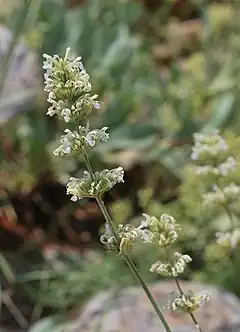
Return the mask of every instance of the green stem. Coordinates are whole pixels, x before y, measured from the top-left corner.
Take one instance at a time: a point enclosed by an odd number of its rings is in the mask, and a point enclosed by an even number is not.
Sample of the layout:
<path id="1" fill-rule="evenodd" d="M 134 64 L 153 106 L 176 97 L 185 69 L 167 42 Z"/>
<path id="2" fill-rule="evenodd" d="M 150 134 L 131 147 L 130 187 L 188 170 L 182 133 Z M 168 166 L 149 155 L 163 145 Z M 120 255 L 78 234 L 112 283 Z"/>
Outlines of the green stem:
<path id="1" fill-rule="evenodd" d="M 94 173 L 91 166 L 89 158 L 87 154 L 84 155 L 84 156 L 88 172 L 89 172 L 90 176 L 92 181 L 94 181 Z"/>
<path id="2" fill-rule="evenodd" d="M 148 298 L 152 305 L 152 306 L 157 314 L 162 323 L 164 327 L 167 332 L 171 332 L 171 328 L 170 328 L 161 311 L 159 307 L 153 297 L 149 289 L 139 273 L 136 267 L 129 256 L 124 254 L 123 256 L 125 260 L 132 272 L 135 277 L 143 289 Z"/>
<path id="3" fill-rule="evenodd" d="M 101 197 L 96 197 L 96 200 L 99 206 L 104 217 L 107 224 L 111 227 L 113 234 L 117 237 L 118 237 L 117 234 L 116 228 L 113 222 L 112 221 L 107 209 L 106 208 L 106 207 Z"/>
<path id="4" fill-rule="evenodd" d="M 153 297 L 149 289 L 139 273 L 136 267 L 129 256 L 127 254 L 123 254 L 122 256 L 132 272 L 136 279 L 139 283 L 147 296 L 159 318 L 163 325 L 166 331 L 167 332 L 172 332 L 172 331 L 164 317 L 159 307 Z M 97 195 L 96 200 L 103 215 L 107 224 L 109 225 L 112 231 L 116 238 L 118 238 L 118 236 L 116 228 L 101 197 Z M 94 174 L 89 160 L 88 155 L 84 155 L 85 159 L 87 168 L 92 180 L 94 181 Z"/>
<path id="5" fill-rule="evenodd" d="M 106 221 L 106 223 L 110 226 L 112 230 L 114 235 L 117 236 L 116 229 L 114 224 L 112 221 L 107 209 L 106 208 L 104 203 L 100 196 L 97 196 L 96 199 L 97 202 Z M 91 166 L 89 158 L 87 154 L 84 155 L 84 156 L 88 172 L 89 172 L 92 181 L 94 181 L 95 176 Z"/>

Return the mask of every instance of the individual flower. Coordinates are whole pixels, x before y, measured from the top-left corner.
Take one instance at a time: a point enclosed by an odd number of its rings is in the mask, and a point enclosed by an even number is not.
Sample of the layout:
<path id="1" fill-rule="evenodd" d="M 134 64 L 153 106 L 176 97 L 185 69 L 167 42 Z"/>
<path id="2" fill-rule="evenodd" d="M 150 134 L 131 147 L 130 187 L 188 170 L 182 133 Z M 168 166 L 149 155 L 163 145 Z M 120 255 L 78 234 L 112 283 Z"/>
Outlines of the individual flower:
<path id="1" fill-rule="evenodd" d="M 150 270 L 151 272 L 155 272 L 159 274 L 164 277 L 168 277 L 167 276 L 176 278 L 177 277 L 181 274 L 183 273 L 187 263 L 190 263 L 192 260 L 190 256 L 188 255 L 183 255 L 177 252 L 175 254 L 175 259 L 173 263 L 174 264 L 168 263 L 164 263 L 160 261 L 158 261 L 151 266 Z"/>
<path id="2" fill-rule="evenodd" d="M 53 154 L 57 156 L 62 156 L 66 154 L 87 154 L 96 144 L 100 142 L 106 142 L 110 136 L 105 131 L 109 128 L 105 127 L 99 130 L 95 129 L 91 131 L 85 127 L 79 126 L 77 131 L 72 131 L 68 129 L 65 129 L 65 135 L 62 135 L 60 139 L 61 144 L 58 148 L 54 150 Z"/>
<path id="3" fill-rule="evenodd" d="M 171 216 L 166 214 L 161 215 L 160 219 L 155 218 L 157 217 L 146 215 L 148 214 L 143 214 L 144 218 L 145 218 L 141 223 L 141 225 L 137 228 L 142 231 L 141 232 L 141 239 L 145 242 L 154 242 L 158 244 L 160 246 L 167 246 L 175 242 L 178 236 L 177 232 L 180 230 L 180 226 L 176 223 L 175 219 Z"/>
<path id="4" fill-rule="evenodd" d="M 169 304 L 168 308 L 174 311 L 181 311 L 187 313 L 191 313 L 195 311 L 197 309 L 203 306 L 210 298 L 210 293 L 204 293 L 196 294 L 196 295 L 191 292 L 189 292 L 175 297 Z"/>
<path id="5" fill-rule="evenodd" d="M 89 172 L 85 171 L 82 178 L 71 178 L 67 185 L 67 194 L 72 196 L 71 200 L 76 201 L 79 199 L 86 197 L 96 197 L 100 196 L 107 191 L 109 191 L 116 183 L 124 182 L 123 178 L 124 172 L 122 167 L 120 167 L 110 170 L 106 169 L 100 172 L 95 172 L 93 180 Z"/>
<path id="6" fill-rule="evenodd" d="M 80 121 L 90 113 L 94 107 L 97 111 L 100 107 L 100 103 L 95 99 L 99 96 L 92 94 L 92 88 L 89 80 L 89 76 L 84 68 L 80 57 L 74 58 L 70 57 L 70 48 L 68 48 L 63 59 L 56 55 L 52 56 L 45 54 L 43 56 L 45 60 L 42 68 L 46 71 L 44 75 L 45 81 L 45 89 L 48 93 L 48 101 L 51 105 L 48 110 L 47 114 L 51 116 L 56 114 L 58 117 L 66 122 L 75 121 Z"/>

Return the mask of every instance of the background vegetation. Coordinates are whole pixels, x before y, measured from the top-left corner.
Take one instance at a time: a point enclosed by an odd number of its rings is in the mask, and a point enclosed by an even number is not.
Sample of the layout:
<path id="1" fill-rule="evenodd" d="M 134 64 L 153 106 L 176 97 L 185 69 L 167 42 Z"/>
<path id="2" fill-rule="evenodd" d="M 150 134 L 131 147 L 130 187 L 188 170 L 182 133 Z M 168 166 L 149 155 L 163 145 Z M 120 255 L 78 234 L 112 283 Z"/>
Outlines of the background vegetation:
<path id="1" fill-rule="evenodd" d="M 69 174 L 77 174 L 83 169 L 83 160 L 60 160 L 52 157 L 52 151 L 62 131 L 60 121 L 44 116 L 47 109 L 46 96 L 43 92 L 41 61 L 42 53 L 63 54 L 67 46 L 71 46 L 74 53 L 82 56 L 95 91 L 99 94 L 104 105 L 100 112 L 91 119 L 93 126 L 109 126 L 111 139 L 95 150 L 91 157 L 95 168 L 123 165 L 126 171 L 125 184 L 117 186 L 105 199 L 116 222 L 136 221 L 145 212 L 158 215 L 164 211 L 173 215 L 183 227 L 182 242 L 177 245 L 193 257 L 192 269 L 183 277 L 220 285 L 240 296 L 239 274 L 240 262 L 232 266 L 214 246 L 214 233 L 228 221 L 222 211 L 204 212 L 199 201 L 203 185 L 191 172 L 190 151 L 193 132 L 207 133 L 216 128 L 221 128 L 239 161 L 240 101 L 239 89 L 240 85 L 240 2 L 236 0 L 229 1 L 171 0 L 152 1 L 94 0 L 80 1 L 46 0 L 12 1 L 7 5 L 0 2 L 2 23 L 12 31 L 13 37 L 7 56 L 1 57 L 0 102 L 0 237 L 1 299 L 2 303 L 1 324 L 7 325 L 14 318 L 16 326 L 24 330 L 36 322 L 31 331 L 54 331 L 57 316 L 63 320 L 97 291 L 111 287 L 115 289 L 135 282 L 123 262 L 110 254 L 105 254 L 98 240 L 104 222 L 95 202 L 84 200 L 78 205 L 71 203 L 65 194 L 65 184 Z M 24 87 L 21 91 L 12 89 L 10 84 L 5 94 L 4 87 L 8 74 L 12 70 L 15 46 L 23 39 L 26 47 L 37 56 L 35 64 L 30 71 L 26 61 L 19 61 L 27 81 L 31 75 L 37 82 L 34 88 L 23 79 L 21 83 Z M 154 276 L 148 273 L 149 263 L 158 258 L 154 250 L 137 247 L 133 258 L 147 281 L 153 281 Z"/>

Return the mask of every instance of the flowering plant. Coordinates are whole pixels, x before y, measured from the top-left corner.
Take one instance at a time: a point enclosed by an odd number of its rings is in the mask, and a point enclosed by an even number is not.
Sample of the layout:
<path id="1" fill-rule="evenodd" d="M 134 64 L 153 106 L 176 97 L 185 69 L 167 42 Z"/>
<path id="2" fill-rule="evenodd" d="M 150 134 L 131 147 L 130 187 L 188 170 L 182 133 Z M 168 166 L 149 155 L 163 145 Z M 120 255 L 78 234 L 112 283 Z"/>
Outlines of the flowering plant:
<path id="1" fill-rule="evenodd" d="M 164 327 L 167 332 L 172 331 L 162 312 L 152 296 L 146 284 L 139 273 L 130 256 L 130 252 L 136 240 L 145 243 L 151 243 L 165 250 L 165 261 L 159 260 L 151 266 L 150 271 L 155 272 L 163 276 L 168 276 L 174 279 L 179 292 L 169 305 L 172 310 L 180 309 L 190 315 L 197 329 L 202 331 L 192 312 L 203 305 L 209 298 L 209 294 L 195 295 L 191 293 L 185 295 L 178 280 L 179 275 L 183 273 L 186 266 L 193 259 L 188 255 L 175 252 L 172 260 L 170 249 L 171 245 L 178 239 L 180 227 L 172 216 L 163 214 L 158 218 L 144 214 L 144 218 L 139 226 L 135 227 L 129 224 L 116 226 L 113 222 L 103 201 L 103 194 L 111 189 L 118 183 L 123 182 L 124 172 L 122 167 L 118 167 L 111 170 L 106 169 L 94 172 L 89 159 L 88 153 L 95 145 L 108 140 L 109 136 L 106 132 L 108 128 L 90 130 L 88 121 L 85 127 L 78 124 L 85 121 L 89 113 L 100 110 L 101 104 L 97 101 L 98 95 L 92 93 L 92 87 L 87 73 L 81 61 L 81 57 L 72 58 L 68 47 L 63 59 L 57 55 L 51 56 L 44 54 L 45 61 L 43 67 L 46 71 L 45 76 L 45 89 L 48 93 L 48 101 L 51 105 L 46 113 L 50 116 L 54 115 L 67 123 L 72 122 L 77 125 L 76 131 L 72 131 L 67 128 L 60 139 L 60 146 L 53 151 L 54 156 L 76 155 L 83 154 L 87 169 L 80 178 L 70 178 L 67 184 L 67 194 L 71 196 L 71 200 L 75 202 L 85 197 L 95 198 L 102 212 L 106 222 L 106 232 L 100 239 L 107 249 L 118 253 L 125 261 L 144 290 Z M 205 160 L 205 150 L 200 148 L 193 151 L 194 159 Z M 227 170 L 230 166 L 226 164 L 223 168 Z M 217 142 L 216 146 L 221 149 L 221 144 Z M 227 164 L 232 164 L 230 159 Z M 214 161 L 215 156 L 213 152 Z"/>

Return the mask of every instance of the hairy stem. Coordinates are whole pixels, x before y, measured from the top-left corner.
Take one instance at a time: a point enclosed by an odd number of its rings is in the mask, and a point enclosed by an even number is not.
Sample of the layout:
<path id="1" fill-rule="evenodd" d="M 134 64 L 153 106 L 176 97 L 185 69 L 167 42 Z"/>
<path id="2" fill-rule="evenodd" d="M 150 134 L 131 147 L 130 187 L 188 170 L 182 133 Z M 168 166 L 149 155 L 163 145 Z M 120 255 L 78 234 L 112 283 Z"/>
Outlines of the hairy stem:
<path id="1" fill-rule="evenodd" d="M 148 287 L 145 282 L 142 278 L 140 274 L 135 265 L 131 259 L 127 254 L 123 254 L 122 256 L 136 279 L 141 286 L 148 298 L 151 303 L 153 308 L 158 316 L 164 327 L 166 331 L 167 332 L 172 332 L 172 331 L 164 317 L 159 307 L 153 297 Z M 118 238 L 118 234 L 117 233 L 116 228 L 101 197 L 97 195 L 96 200 L 103 215 L 105 219 L 106 223 L 110 228 L 116 238 Z M 87 168 L 92 180 L 94 181 L 94 175 L 89 159 L 87 155 L 84 155 L 85 159 Z"/>

